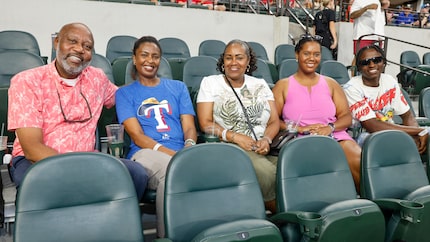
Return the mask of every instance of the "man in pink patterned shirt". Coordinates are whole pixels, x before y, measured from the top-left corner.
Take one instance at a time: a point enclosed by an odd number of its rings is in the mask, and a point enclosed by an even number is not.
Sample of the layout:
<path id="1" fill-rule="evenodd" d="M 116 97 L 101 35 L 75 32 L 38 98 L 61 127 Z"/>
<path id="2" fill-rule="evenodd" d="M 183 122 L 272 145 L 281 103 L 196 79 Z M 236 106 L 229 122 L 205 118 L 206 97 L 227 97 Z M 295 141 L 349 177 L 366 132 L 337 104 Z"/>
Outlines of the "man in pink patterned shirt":
<path id="1" fill-rule="evenodd" d="M 97 125 L 103 106 L 110 108 L 114 106 L 116 86 L 110 82 L 102 70 L 89 65 L 92 58 L 92 53 L 94 42 L 92 33 L 86 25 L 79 23 L 73 23 L 63 26 L 53 43 L 57 54 L 53 62 L 44 66 L 21 72 L 12 78 L 9 91 L 8 122 L 8 129 L 16 132 L 16 138 L 13 145 L 12 176 L 18 188 L 28 168 L 34 163 L 47 157 L 68 152 L 86 152 L 94 151 L 95 143 L 95 136 Z M 148 177 L 144 168 L 138 163 L 128 160 L 122 160 L 129 170 L 134 182 L 137 193 L 140 199 L 146 187 Z"/>

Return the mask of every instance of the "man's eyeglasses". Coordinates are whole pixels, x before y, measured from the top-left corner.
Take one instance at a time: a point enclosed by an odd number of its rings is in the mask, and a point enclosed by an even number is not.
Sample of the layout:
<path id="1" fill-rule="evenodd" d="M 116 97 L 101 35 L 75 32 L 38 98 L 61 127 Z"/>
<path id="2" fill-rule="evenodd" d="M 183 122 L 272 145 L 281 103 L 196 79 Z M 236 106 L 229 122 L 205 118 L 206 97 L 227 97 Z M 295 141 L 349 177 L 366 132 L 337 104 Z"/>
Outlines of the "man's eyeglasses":
<path id="1" fill-rule="evenodd" d="M 82 90 L 80 90 L 80 94 L 83 98 L 85 102 L 88 109 L 89 115 L 89 117 L 84 119 L 80 119 L 74 120 L 76 119 L 70 119 L 66 117 L 62 104 L 60 95 L 57 88 L 57 93 L 60 105 L 60 109 L 62 114 L 65 121 L 71 123 L 81 123 L 89 121 L 91 118 L 92 120 L 92 112 L 88 101 L 84 95 L 83 96 Z"/>
<path id="2" fill-rule="evenodd" d="M 310 34 L 303 34 L 300 36 L 300 40 L 304 39 L 308 39 L 313 40 L 320 41 L 324 38 L 323 37 L 318 35 L 314 35 L 314 36 Z"/>
<path id="3" fill-rule="evenodd" d="M 374 57 L 362 60 L 359 61 L 359 65 L 362 66 L 366 66 L 370 64 L 370 62 L 373 62 L 374 64 L 378 64 L 382 62 L 385 59 L 381 56 L 377 56 L 379 57 Z"/>

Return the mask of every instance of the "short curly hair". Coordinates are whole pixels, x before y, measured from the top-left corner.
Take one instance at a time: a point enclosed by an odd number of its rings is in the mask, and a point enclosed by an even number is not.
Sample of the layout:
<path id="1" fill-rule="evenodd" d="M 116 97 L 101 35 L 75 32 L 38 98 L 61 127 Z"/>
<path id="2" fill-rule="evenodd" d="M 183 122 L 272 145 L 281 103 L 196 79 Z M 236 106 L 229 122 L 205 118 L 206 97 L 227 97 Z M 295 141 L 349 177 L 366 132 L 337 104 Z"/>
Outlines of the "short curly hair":
<path id="1" fill-rule="evenodd" d="M 230 41 L 226 46 L 223 53 L 220 56 L 217 63 L 217 70 L 221 72 L 223 74 L 225 74 L 224 65 L 224 58 L 225 50 L 230 46 L 233 44 L 238 44 L 242 45 L 245 50 L 245 52 L 249 59 L 250 59 L 249 66 L 247 69 L 245 74 L 252 75 L 252 74 L 256 69 L 257 71 L 257 58 L 255 53 L 248 43 L 244 41 L 237 39 L 233 39 L 235 40 Z"/>

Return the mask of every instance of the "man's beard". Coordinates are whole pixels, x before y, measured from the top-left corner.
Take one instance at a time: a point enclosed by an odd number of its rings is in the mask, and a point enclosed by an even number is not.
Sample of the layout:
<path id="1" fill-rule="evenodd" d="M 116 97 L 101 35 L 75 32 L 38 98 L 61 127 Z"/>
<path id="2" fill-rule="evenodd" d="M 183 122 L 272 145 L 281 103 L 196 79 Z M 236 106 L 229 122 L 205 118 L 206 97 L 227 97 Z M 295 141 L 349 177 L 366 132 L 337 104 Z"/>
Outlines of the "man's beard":
<path id="1" fill-rule="evenodd" d="M 67 56 L 62 54 L 58 47 L 56 51 L 57 55 L 56 57 L 58 62 L 59 60 L 64 69 L 69 75 L 74 75 L 72 76 L 79 75 L 90 63 L 90 61 L 86 62 L 83 62 L 80 66 L 74 67 L 70 66 L 67 62 Z"/>

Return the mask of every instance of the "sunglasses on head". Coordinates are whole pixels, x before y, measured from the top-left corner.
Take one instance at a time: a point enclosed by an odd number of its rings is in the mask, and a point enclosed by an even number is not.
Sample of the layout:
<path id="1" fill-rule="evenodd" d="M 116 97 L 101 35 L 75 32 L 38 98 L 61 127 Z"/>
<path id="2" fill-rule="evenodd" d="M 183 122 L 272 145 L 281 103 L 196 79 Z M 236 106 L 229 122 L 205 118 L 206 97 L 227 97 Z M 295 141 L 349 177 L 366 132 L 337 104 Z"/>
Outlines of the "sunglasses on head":
<path id="1" fill-rule="evenodd" d="M 362 60 L 359 61 L 359 65 L 362 66 L 366 66 L 370 64 L 370 62 L 373 62 L 374 64 L 378 64 L 382 62 L 385 59 L 381 56 L 377 56 L 379 57 L 374 57 Z"/>
<path id="2" fill-rule="evenodd" d="M 313 36 L 309 34 L 304 34 L 300 36 L 300 39 L 309 39 L 319 41 L 320 41 L 324 38 L 322 36 L 316 35 Z"/>

